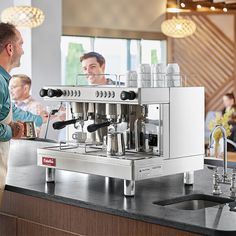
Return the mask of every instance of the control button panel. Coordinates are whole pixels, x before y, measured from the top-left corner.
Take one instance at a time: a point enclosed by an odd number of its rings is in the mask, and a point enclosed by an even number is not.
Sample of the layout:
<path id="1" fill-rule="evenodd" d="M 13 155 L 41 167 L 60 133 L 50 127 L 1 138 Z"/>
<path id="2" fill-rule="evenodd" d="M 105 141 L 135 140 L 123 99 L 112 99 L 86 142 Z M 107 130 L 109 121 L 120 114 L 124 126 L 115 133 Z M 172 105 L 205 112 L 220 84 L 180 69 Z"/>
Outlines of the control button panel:
<path id="1" fill-rule="evenodd" d="M 116 95 L 115 91 L 105 91 L 99 90 L 101 91 L 95 91 L 95 97 L 100 98 L 114 98 Z"/>
<path id="2" fill-rule="evenodd" d="M 69 96 L 74 97 L 77 98 L 75 97 L 80 97 L 81 93 L 80 90 L 63 90 L 63 96 L 66 97 L 71 97 Z"/>
<path id="3" fill-rule="evenodd" d="M 89 87 L 63 86 L 59 87 L 61 86 L 56 87 L 52 86 L 53 87 L 46 87 L 41 89 L 40 91 L 40 95 L 41 97 L 50 98 L 58 100 L 85 102 L 90 102 L 88 101 L 94 102 L 98 101 L 99 102 L 106 102 L 106 101 L 110 103 L 115 102 L 122 102 L 122 100 L 127 100 L 127 102 L 132 100 L 136 103 L 138 99 L 138 89 L 133 89 L 131 90 L 127 88 L 111 87 Z"/>

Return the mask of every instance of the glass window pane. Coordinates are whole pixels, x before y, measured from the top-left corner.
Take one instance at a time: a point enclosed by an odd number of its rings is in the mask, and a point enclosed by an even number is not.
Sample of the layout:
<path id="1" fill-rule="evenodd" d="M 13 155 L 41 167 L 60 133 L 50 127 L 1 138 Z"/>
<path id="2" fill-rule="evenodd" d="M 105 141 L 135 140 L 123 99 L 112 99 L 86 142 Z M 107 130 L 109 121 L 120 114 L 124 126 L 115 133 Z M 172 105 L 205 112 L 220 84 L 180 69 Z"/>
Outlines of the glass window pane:
<path id="1" fill-rule="evenodd" d="M 105 73 L 110 74 L 122 74 L 126 72 L 127 68 L 127 40 L 125 39 L 116 39 L 100 38 L 96 38 L 95 40 L 94 47 L 95 51 L 103 55 L 106 61 L 106 66 Z"/>
<path id="2" fill-rule="evenodd" d="M 130 70 L 136 70 L 138 66 L 140 63 L 140 55 L 139 44 L 140 46 L 139 40 L 130 40 Z"/>
<path id="3" fill-rule="evenodd" d="M 166 47 L 164 47 L 163 42 L 164 41 L 154 40 L 141 40 L 141 63 L 155 64 L 160 63 L 166 63 Z"/>
<path id="4" fill-rule="evenodd" d="M 95 51 L 101 54 L 105 57 L 106 61 L 106 66 L 105 73 L 110 74 L 124 74 L 128 70 L 136 70 L 140 63 L 146 63 L 150 64 L 159 63 L 166 63 L 166 41 L 154 40 L 139 40 L 125 39 L 103 38 L 85 37 L 65 36 L 61 36 L 61 50 L 62 80 L 62 84 L 70 85 L 74 85 L 78 83 L 81 85 L 87 84 L 87 80 L 82 76 L 78 77 L 78 74 L 83 74 L 82 65 L 81 67 L 80 59 L 81 55 L 86 52 Z M 111 80 L 116 78 L 111 76 Z M 120 78 L 123 80 L 124 76 Z"/>
<path id="5" fill-rule="evenodd" d="M 83 73 L 82 68 L 80 61 L 80 57 L 82 56 L 84 52 L 87 52 L 92 50 L 91 39 L 90 37 L 78 37 L 66 36 L 62 36 L 61 39 L 61 50 L 62 80 L 62 84 L 71 85 L 76 85 L 77 75 Z M 87 82 L 85 78 L 79 78 L 81 79 L 80 84 L 87 84 Z"/>

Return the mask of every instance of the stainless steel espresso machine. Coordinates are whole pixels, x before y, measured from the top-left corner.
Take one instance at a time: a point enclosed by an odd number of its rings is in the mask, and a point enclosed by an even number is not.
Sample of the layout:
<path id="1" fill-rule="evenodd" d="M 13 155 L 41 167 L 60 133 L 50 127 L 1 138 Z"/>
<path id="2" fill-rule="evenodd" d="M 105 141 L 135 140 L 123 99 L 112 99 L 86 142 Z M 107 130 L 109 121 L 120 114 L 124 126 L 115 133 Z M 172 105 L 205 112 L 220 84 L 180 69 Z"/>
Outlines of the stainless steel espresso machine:
<path id="1" fill-rule="evenodd" d="M 124 180 L 124 195 L 132 197 L 135 193 L 135 181 L 180 173 L 190 173 L 203 168 L 204 146 L 204 89 L 200 87 L 143 88 L 134 88 L 103 86 L 47 86 L 40 91 L 40 95 L 48 100 L 60 102 L 67 102 L 67 120 L 55 122 L 53 126 L 56 130 L 67 126 L 67 142 L 37 150 L 37 161 L 38 165 L 46 168 L 46 182 L 55 181 L 55 169 L 59 169 L 116 178 Z"/>

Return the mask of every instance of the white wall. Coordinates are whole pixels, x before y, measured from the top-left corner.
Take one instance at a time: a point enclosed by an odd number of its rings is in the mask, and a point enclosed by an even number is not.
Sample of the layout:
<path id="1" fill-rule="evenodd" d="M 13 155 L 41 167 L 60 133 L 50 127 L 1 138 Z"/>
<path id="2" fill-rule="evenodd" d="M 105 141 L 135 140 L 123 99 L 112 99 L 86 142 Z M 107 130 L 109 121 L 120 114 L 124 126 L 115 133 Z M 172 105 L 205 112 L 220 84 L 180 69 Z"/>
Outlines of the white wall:
<path id="1" fill-rule="evenodd" d="M 40 26 L 32 30 L 32 74 L 33 82 L 34 86 L 32 91 L 34 96 L 39 98 L 38 91 L 39 93 L 39 89 L 46 85 L 57 85 L 61 84 L 61 59 L 60 44 L 62 27 L 61 6 L 61 0 L 39 0 L 32 0 L 32 6 L 39 7 L 43 11 L 45 15 L 45 19 L 44 23 Z"/>
<path id="2" fill-rule="evenodd" d="M 50 85 L 61 84 L 61 68 L 60 45 L 60 40 L 62 28 L 61 0 L 39 0 L 0 0 L 0 12 L 6 8 L 11 6 L 18 5 L 31 5 L 39 8 L 44 12 L 45 16 L 45 20 L 41 26 L 32 29 L 28 29 L 20 30 L 24 41 L 23 47 L 25 52 L 21 60 L 21 66 L 12 70 L 11 74 L 19 73 L 23 73 L 29 75 L 32 80 L 32 93 L 35 98 L 43 103 L 46 103 L 39 96 L 39 91 L 42 87 L 46 85 Z"/>

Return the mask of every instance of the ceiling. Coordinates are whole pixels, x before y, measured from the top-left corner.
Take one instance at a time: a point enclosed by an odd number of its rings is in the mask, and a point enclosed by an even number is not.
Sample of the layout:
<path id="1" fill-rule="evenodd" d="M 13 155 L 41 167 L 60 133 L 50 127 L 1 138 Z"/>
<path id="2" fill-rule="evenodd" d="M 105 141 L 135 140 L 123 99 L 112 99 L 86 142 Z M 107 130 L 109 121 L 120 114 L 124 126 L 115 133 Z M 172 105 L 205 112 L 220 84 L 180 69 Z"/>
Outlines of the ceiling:
<path id="1" fill-rule="evenodd" d="M 161 22 L 165 19 L 166 5 L 166 0 L 150 0 L 146 1 L 142 0 L 118 0 L 101 0 L 97 1 L 91 0 L 62 0 L 62 7 L 63 27 L 81 27 L 94 28 L 98 29 L 101 28 L 118 30 L 139 31 L 160 32 Z"/>
<path id="2" fill-rule="evenodd" d="M 236 11 L 236 0 L 176 0 L 168 0 L 167 7 L 172 7 L 175 5 L 179 2 L 179 4 L 184 3 L 185 5 L 186 6 L 182 9 L 189 9 L 193 11 L 213 11 L 209 8 L 211 7 L 215 7 L 215 11 L 222 11 L 223 8 L 227 8 L 228 11 Z M 200 7 L 198 10 L 197 5 L 201 5 L 201 9 Z"/>

